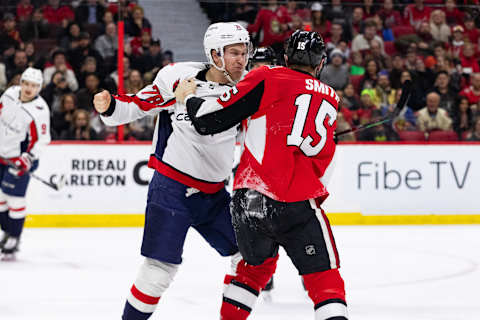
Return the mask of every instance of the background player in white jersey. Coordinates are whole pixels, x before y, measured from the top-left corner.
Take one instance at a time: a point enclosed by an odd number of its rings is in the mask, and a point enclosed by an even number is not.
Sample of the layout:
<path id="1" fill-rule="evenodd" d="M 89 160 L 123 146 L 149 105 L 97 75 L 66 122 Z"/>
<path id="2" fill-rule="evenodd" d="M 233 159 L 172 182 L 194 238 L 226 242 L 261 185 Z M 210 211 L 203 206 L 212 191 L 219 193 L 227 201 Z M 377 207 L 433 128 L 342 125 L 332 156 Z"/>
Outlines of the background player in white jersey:
<path id="1" fill-rule="evenodd" d="M 1 251 L 4 259 L 12 258 L 18 249 L 19 240 L 22 232 L 26 214 L 26 205 L 25 196 L 30 177 L 27 173 L 38 166 L 38 161 L 42 148 L 50 142 L 50 114 L 48 105 L 38 94 L 42 86 L 43 79 L 41 70 L 28 67 L 21 76 L 20 85 L 8 88 L 0 98 L 0 225 L 4 233 L 0 242 Z"/>
<path id="2" fill-rule="evenodd" d="M 217 98 L 243 77 L 248 60 L 249 36 L 247 31 L 237 23 L 217 23 L 210 26 L 205 33 L 204 46 L 209 64 L 190 62 L 171 64 L 160 70 L 153 83 L 134 95 L 111 95 L 106 90 L 94 96 L 94 104 L 106 125 L 117 125 L 127 123 L 148 115 L 158 115 L 149 164 L 155 171 L 149 186 L 144 232 L 141 254 L 146 257 L 125 304 L 123 320 L 140 320 L 149 318 L 154 311 L 161 297 L 171 282 L 182 260 L 182 254 L 185 237 L 189 228 L 193 227 L 223 256 L 232 256 L 232 263 L 240 261 L 229 210 L 230 197 L 223 184 L 231 172 L 237 130 L 233 128 L 219 134 L 204 136 L 197 133 L 192 125 L 185 106 L 176 102 L 174 92 L 178 83 L 186 78 L 196 84 L 198 94 L 207 100 Z M 230 281 L 232 276 L 227 275 L 226 281 Z"/>

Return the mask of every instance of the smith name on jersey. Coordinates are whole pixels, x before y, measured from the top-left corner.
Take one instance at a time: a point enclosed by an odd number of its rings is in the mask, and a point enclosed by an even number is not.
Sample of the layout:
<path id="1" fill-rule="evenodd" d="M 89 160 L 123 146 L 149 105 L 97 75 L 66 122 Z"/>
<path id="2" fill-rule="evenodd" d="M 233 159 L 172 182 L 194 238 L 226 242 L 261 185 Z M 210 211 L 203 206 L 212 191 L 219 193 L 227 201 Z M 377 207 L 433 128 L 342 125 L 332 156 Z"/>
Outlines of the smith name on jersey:
<path id="1" fill-rule="evenodd" d="M 24 103 L 20 101 L 20 86 L 12 86 L 6 90 L 0 99 L 0 158 L 14 159 L 18 157 L 24 152 L 28 152 L 36 159 L 38 159 L 43 147 L 47 145 L 50 141 L 50 114 L 48 106 L 42 97 L 38 96 L 28 102 Z"/>
<path id="2" fill-rule="evenodd" d="M 152 150 L 148 165 L 162 174 L 177 181 L 206 193 L 215 193 L 224 187 L 224 181 L 229 177 L 232 167 L 237 129 L 233 128 L 221 133 L 206 136 L 198 134 L 192 124 L 187 112 L 185 104 L 177 103 L 175 99 L 174 91 L 179 82 L 185 79 L 195 78 L 197 86 L 197 94 L 205 100 L 215 100 L 231 87 L 213 82 L 207 81 L 205 77 L 209 66 L 203 63 L 184 62 L 169 65 L 160 70 L 152 84 L 147 86 L 135 95 L 113 95 L 109 109 L 102 116 L 103 121 L 108 125 L 116 125 L 128 123 L 148 115 L 158 115 L 152 143 Z"/>
<path id="3" fill-rule="evenodd" d="M 248 119 L 243 126 L 245 131 L 244 148 L 234 182 L 234 189 L 246 188 L 253 189 L 273 199 L 285 202 L 293 202 L 316 198 L 325 199 L 329 194 L 321 180 L 334 155 L 335 145 L 333 138 L 336 122 L 339 99 L 334 89 L 316 79 L 308 73 L 283 67 L 274 67 L 264 66 L 248 73 L 242 81 L 215 101 L 203 99 L 197 96 L 188 96 L 186 103 L 188 112 L 198 132 L 205 134 L 217 133 L 234 127 L 243 120 Z"/>

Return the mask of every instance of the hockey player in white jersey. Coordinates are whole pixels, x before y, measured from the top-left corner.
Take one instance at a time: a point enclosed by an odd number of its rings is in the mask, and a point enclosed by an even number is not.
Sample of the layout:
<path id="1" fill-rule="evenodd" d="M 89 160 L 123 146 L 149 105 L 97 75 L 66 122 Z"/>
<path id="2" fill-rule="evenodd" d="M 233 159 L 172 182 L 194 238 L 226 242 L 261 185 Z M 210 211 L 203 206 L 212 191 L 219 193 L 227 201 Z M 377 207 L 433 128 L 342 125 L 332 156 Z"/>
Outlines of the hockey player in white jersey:
<path id="1" fill-rule="evenodd" d="M 237 130 L 233 128 L 219 134 L 207 136 L 198 135 L 191 123 L 185 105 L 176 102 L 174 92 L 178 83 L 183 80 L 195 81 L 198 95 L 206 99 L 216 99 L 243 77 L 248 60 L 250 42 L 248 32 L 237 23 L 215 23 L 207 29 L 204 39 L 204 47 L 209 63 L 188 62 L 171 64 L 160 70 L 153 83 L 134 95 L 112 95 L 106 90 L 94 96 L 94 105 L 106 125 L 118 125 L 127 123 L 148 115 L 158 115 L 149 164 L 155 171 L 149 186 L 143 239 L 141 253 L 145 258 L 128 296 L 122 320 L 139 320 L 148 319 L 154 311 L 161 297 L 171 282 L 182 260 L 182 254 L 186 233 L 190 227 L 194 227 L 221 256 L 232 256 L 233 273 L 238 272 L 237 263 L 241 260 L 234 235 L 229 208 L 230 197 L 223 183 L 229 177 L 232 167 Z M 229 282 L 233 275 L 227 275 L 225 281 Z"/>
<path id="2" fill-rule="evenodd" d="M 25 196 L 30 177 L 27 173 L 32 170 L 36 169 L 41 151 L 50 141 L 50 114 L 48 105 L 38 94 L 42 86 L 43 79 L 41 70 L 28 68 L 21 74 L 20 86 L 12 86 L 6 90 L 0 99 L 0 226 L 4 233 L 0 242 L 2 259 L 10 259 L 18 249 L 19 240 L 22 232 L 26 214 L 26 203 Z"/>

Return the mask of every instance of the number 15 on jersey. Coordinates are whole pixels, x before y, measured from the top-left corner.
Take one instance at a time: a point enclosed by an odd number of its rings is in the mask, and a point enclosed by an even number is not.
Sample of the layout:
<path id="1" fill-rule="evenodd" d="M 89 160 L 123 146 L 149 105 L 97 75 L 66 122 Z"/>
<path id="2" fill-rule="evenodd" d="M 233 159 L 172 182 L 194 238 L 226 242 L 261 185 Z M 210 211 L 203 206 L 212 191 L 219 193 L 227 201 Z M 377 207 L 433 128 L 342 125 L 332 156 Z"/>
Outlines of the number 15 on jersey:
<path id="1" fill-rule="evenodd" d="M 287 145 L 299 147 L 302 152 L 307 156 L 311 157 L 315 156 L 322 151 L 327 141 L 327 129 L 324 123 L 327 116 L 329 116 L 328 125 L 332 127 L 337 117 L 337 111 L 331 103 L 324 99 L 321 104 L 315 118 L 315 128 L 316 132 L 320 137 L 320 141 L 316 144 L 312 146 L 313 139 L 309 133 L 304 139 L 302 136 L 310 106 L 312 95 L 310 94 L 301 94 L 295 100 L 295 104 L 297 110 L 291 132 L 287 137 Z"/>

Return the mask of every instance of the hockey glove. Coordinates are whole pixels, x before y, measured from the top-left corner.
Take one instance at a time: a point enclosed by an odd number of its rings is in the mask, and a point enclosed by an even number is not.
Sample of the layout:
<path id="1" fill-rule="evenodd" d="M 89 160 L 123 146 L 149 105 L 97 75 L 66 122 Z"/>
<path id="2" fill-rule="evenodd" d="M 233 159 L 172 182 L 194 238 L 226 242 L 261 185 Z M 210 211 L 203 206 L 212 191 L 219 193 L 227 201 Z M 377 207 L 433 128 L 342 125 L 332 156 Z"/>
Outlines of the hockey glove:
<path id="1" fill-rule="evenodd" d="M 10 168 L 10 173 L 11 173 L 18 176 L 22 176 L 27 172 L 29 172 L 32 167 L 34 158 L 31 154 L 25 152 L 21 154 L 21 156 L 13 160 L 14 163 L 16 167 L 14 168 Z"/>

